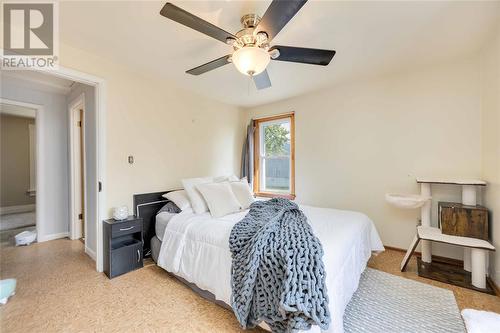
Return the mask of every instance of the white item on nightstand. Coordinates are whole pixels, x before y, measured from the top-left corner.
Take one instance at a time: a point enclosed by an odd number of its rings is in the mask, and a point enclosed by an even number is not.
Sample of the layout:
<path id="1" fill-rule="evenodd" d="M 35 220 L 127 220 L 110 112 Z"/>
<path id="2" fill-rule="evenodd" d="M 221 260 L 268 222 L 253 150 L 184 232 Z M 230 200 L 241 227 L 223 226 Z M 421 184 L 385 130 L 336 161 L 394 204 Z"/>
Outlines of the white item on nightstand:
<path id="1" fill-rule="evenodd" d="M 127 218 L 128 216 L 128 210 L 127 206 L 122 206 L 118 207 L 115 207 L 113 211 L 113 218 L 116 220 L 123 220 Z"/>

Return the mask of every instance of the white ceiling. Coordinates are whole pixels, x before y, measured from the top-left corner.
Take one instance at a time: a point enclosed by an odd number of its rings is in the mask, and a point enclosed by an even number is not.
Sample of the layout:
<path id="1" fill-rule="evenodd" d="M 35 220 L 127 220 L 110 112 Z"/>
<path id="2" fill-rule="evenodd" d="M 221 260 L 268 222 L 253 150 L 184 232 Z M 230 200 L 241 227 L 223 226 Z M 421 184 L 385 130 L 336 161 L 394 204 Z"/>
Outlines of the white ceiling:
<path id="1" fill-rule="evenodd" d="M 187 70 L 231 52 L 230 47 L 216 40 L 160 16 L 159 12 L 165 2 L 147 1 L 121 2 L 117 1 L 61 2 L 60 7 L 60 27 L 61 41 L 72 46 L 136 68 L 148 75 L 159 75 L 189 90 L 200 93 L 230 104 L 249 106 L 264 104 L 297 95 L 348 80 L 441 62 L 476 51 L 485 41 L 488 34 L 500 20 L 500 2 L 457 1 L 451 2 L 419 1 L 382 2 L 336 1 L 314 1 L 310 0 L 274 40 L 273 44 L 332 49 L 338 52 L 328 67 L 272 61 L 268 68 L 273 87 L 258 92 L 249 78 L 241 74 L 230 64 L 200 76 L 193 76 L 183 73 Z M 177 5 L 230 32 L 237 32 L 241 27 L 238 19 L 244 14 L 253 12 L 262 15 L 271 1 L 172 1 Z"/>

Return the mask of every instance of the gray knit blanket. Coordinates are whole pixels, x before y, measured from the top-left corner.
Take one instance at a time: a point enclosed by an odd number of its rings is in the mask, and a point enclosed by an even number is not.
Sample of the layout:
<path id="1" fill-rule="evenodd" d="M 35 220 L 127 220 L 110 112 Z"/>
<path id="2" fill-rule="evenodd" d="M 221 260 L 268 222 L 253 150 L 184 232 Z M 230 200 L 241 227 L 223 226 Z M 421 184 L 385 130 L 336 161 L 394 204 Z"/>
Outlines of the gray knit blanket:
<path id="1" fill-rule="evenodd" d="M 330 319 L 324 265 L 322 261 L 323 251 L 320 241 L 314 234 L 305 216 L 295 203 L 285 199 L 276 198 L 266 201 L 258 201 L 253 203 L 248 214 L 232 228 L 229 244 L 232 255 L 232 273 L 231 277 L 232 293 L 231 306 L 242 328 L 251 328 L 263 321 L 269 325 L 273 332 L 291 332 L 297 330 L 309 330 L 314 323 L 325 330 L 329 327 Z"/>

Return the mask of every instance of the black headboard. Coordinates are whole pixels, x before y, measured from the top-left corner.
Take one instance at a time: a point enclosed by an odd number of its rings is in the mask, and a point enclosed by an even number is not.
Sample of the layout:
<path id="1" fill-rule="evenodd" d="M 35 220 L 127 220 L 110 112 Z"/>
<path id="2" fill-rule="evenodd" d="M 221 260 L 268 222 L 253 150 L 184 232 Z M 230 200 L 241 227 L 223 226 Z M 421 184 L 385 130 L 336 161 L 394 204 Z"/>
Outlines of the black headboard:
<path id="1" fill-rule="evenodd" d="M 163 194 L 176 190 L 169 190 L 167 191 L 139 194 L 133 195 L 134 214 L 143 219 L 144 240 L 143 251 L 145 257 L 151 254 L 150 240 L 155 234 L 155 218 L 157 213 L 169 200 L 162 197 Z"/>

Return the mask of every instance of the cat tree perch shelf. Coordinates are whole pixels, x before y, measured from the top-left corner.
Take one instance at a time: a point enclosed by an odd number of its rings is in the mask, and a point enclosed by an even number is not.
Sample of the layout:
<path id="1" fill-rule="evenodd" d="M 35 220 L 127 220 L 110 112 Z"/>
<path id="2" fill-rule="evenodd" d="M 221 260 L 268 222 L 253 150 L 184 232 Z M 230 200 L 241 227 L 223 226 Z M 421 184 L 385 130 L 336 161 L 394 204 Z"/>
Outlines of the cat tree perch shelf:
<path id="1" fill-rule="evenodd" d="M 431 278 L 448 276 L 441 281 L 458 284 L 465 287 L 491 293 L 491 288 L 487 285 L 486 280 L 487 252 L 495 250 L 494 246 L 487 241 L 473 238 L 447 235 L 443 234 L 440 229 L 431 226 L 431 185 L 457 185 L 462 187 L 462 204 L 475 207 L 477 203 L 476 191 L 477 187 L 487 185 L 486 181 L 469 179 L 443 179 L 419 178 L 417 180 L 421 187 L 421 195 L 386 195 L 387 201 L 401 208 L 421 208 L 421 226 L 417 227 L 417 232 L 401 264 L 401 271 L 404 271 L 409 260 L 417 245 L 421 240 L 421 258 L 418 262 L 418 269 L 419 275 Z M 439 264 L 432 264 L 432 242 L 446 243 L 464 247 L 464 270 L 454 269 L 452 273 L 449 268 Z M 397 197 L 401 198 L 399 203 Z"/>
<path id="2" fill-rule="evenodd" d="M 391 194 L 386 194 L 386 201 L 395 206 L 399 208 L 406 209 L 414 209 L 422 207 L 425 203 L 431 199 L 431 197 L 427 196 L 408 194 L 395 194 L 389 193 Z"/>

